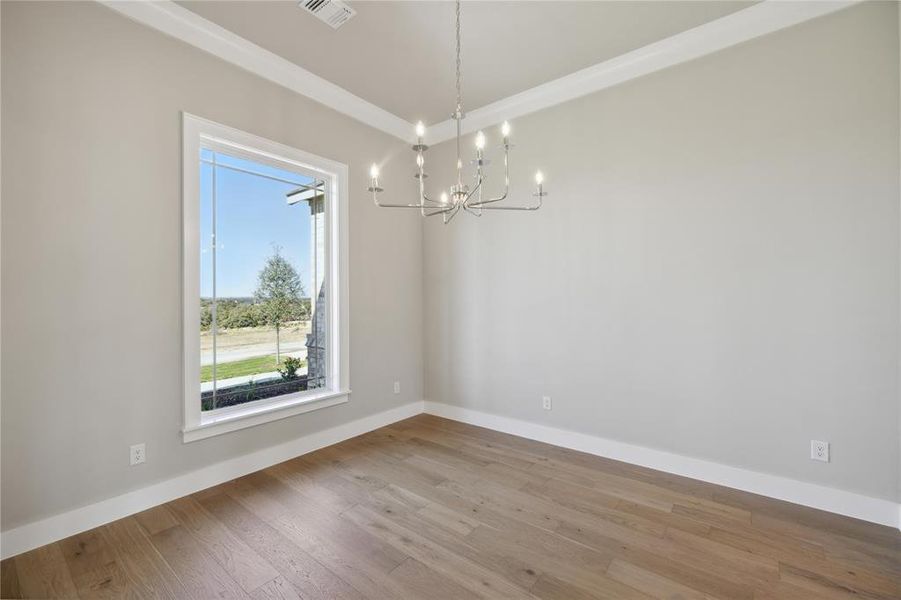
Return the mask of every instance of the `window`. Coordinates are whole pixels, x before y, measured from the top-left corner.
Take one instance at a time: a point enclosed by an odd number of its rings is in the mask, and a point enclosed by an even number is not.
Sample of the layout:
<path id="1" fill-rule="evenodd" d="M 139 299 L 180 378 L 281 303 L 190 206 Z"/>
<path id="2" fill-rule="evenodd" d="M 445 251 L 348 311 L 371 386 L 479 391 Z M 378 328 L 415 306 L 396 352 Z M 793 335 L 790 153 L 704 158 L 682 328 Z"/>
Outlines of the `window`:
<path id="1" fill-rule="evenodd" d="M 184 440 L 190 441 L 348 401 L 347 381 L 346 186 L 347 166 L 186 114 L 183 121 L 184 305 Z"/>

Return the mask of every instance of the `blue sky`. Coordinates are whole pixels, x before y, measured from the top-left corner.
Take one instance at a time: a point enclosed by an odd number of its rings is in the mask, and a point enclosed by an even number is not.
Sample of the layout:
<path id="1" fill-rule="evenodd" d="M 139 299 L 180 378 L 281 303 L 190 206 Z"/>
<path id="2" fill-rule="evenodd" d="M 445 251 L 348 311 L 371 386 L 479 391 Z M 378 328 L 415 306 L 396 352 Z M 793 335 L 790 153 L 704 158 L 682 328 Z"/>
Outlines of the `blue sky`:
<path id="1" fill-rule="evenodd" d="M 216 293 L 218 298 L 252 296 L 256 288 L 258 273 L 276 246 L 281 246 L 281 254 L 291 262 L 300 275 L 307 296 L 311 290 L 310 255 L 310 211 L 305 201 L 292 206 L 287 205 L 285 194 L 296 186 L 216 166 L 216 228 L 218 241 L 217 256 Z M 212 297 L 212 253 L 211 249 L 212 217 L 213 165 L 201 162 L 201 238 L 201 296 Z M 215 162 L 276 176 L 300 183 L 312 183 L 309 177 L 217 153 Z M 203 149 L 202 157 L 209 160 L 214 153 Z"/>

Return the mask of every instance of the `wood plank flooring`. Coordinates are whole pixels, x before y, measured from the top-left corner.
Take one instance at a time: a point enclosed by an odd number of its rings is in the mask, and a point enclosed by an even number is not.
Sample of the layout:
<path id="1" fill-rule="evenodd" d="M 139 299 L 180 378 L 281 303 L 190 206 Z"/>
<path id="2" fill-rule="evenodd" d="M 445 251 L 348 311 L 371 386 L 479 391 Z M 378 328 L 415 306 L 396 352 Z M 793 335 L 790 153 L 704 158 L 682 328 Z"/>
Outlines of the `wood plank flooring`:
<path id="1" fill-rule="evenodd" d="M 1 598 L 87 598 L 418 599 L 534 598 L 570 600 L 613 599 L 829 600 L 838 598 L 901 599 L 901 535 L 897 530 L 555 447 L 423 414 L 393 425 L 0 562 Z"/>

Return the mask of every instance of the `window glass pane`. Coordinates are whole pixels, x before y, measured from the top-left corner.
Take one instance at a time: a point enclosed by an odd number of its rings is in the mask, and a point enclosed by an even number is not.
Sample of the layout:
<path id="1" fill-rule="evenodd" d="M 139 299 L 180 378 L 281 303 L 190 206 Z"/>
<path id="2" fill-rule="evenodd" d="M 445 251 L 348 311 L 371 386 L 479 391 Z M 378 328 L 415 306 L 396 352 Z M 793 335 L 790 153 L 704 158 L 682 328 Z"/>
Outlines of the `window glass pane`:
<path id="1" fill-rule="evenodd" d="M 294 172 L 265 164 L 217 152 L 216 155 L 216 161 L 218 165 L 238 170 L 250 171 L 259 175 L 271 177 L 288 181 L 301 183 L 305 184 L 312 183 L 312 179 Z"/>
<path id="2" fill-rule="evenodd" d="M 214 366 L 214 312 L 215 308 L 213 287 L 214 283 L 213 274 L 213 203 L 212 199 L 213 177 L 212 165 L 201 162 L 200 169 L 200 210 L 199 214 L 200 224 L 199 240 L 200 254 L 200 324 L 201 378 L 200 387 L 201 393 L 212 390 L 214 383 L 212 373 Z"/>
<path id="3" fill-rule="evenodd" d="M 310 295 L 324 289 L 324 244 L 319 241 L 324 199 L 313 188 L 315 181 L 308 176 L 214 151 L 201 155 L 201 307 L 201 399 L 203 411 L 297 393 L 324 386 L 325 380 L 321 365 L 326 354 L 326 337 L 315 332 L 325 325 L 312 326 L 315 319 Z M 316 364 L 311 368 L 310 353 Z"/>

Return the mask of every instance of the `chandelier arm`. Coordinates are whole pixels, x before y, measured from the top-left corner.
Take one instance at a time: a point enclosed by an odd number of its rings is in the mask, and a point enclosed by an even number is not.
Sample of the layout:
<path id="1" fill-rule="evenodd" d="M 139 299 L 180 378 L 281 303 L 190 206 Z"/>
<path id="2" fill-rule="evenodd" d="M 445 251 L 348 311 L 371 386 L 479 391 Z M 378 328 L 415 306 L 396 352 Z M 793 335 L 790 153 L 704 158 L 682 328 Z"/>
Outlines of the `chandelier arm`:
<path id="1" fill-rule="evenodd" d="M 414 204 L 388 204 L 380 202 L 378 198 L 377 192 L 373 192 L 373 198 L 375 205 L 381 208 L 404 208 L 419 209 L 423 208 L 422 203 Z"/>
<path id="2" fill-rule="evenodd" d="M 376 206 L 383 208 L 399 208 L 422 209 L 431 209 L 434 207 L 421 204 L 388 204 L 382 203 L 375 199 Z M 444 206 L 441 203 L 430 199 L 426 198 L 427 201 L 436 206 Z M 441 209 L 441 212 L 445 212 L 449 209 Z"/>
<path id="3" fill-rule="evenodd" d="M 430 199 L 423 194 L 422 197 L 425 201 L 432 203 L 434 206 L 421 206 L 421 213 L 423 217 L 428 217 L 449 212 L 453 207 Z M 444 207 L 436 209 L 435 207 Z"/>
<path id="4" fill-rule="evenodd" d="M 473 208 L 487 208 L 486 205 L 503 201 L 508 197 L 509 189 L 508 187 L 501 196 L 478 202 L 468 205 Z"/>
<path id="5" fill-rule="evenodd" d="M 377 201 L 376 205 L 381 208 L 402 208 L 417 209 L 421 209 L 424 207 L 419 204 L 384 204 Z"/>
<path id="6" fill-rule="evenodd" d="M 426 203 L 430 204 L 434 206 L 445 206 L 442 202 L 434 200 L 428 197 L 424 189 L 424 183 L 423 185 L 424 175 L 422 169 L 420 169 L 419 179 L 420 197 L 420 204 L 423 209 L 424 210 L 431 207 L 426 205 Z"/>
<path id="7" fill-rule="evenodd" d="M 479 207 L 485 210 L 497 210 L 520 211 L 535 211 L 541 208 L 541 204 L 534 206 L 489 206 Z"/>
<path id="8" fill-rule="evenodd" d="M 481 190 L 482 182 L 483 184 L 484 179 L 480 173 L 477 178 L 476 183 L 472 190 L 469 191 L 464 199 L 461 204 L 465 207 L 468 205 L 469 200 L 476 192 Z"/>
<path id="9" fill-rule="evenodd" d="M 439 214 L 447 210 L 444 203 L 432 199 L 427 196 L 424 189 L 424 174 L 422 168 L 420 168 L 419 182 L 420 192 L 420 203 L 421 213 L 423 217 L 431 216 L 434 214 Z M 436 208 L 434 207 L 445 207 L 434 213 L 428 214 L 427 210 Z"/>
<path id="10" fill-rule="evenodd" d="M 477 203 L 471 205 L 469 204 L 464 204 L 463 207 L 466 212 L 475 216 L 480 217 L 482 214 L 481 206 Z M 481 196 L 481 189 L 479 192 L 479 196 Z"/>
<path id="11" fill-rule="evenodd" d="M 531 206 L 480 206 L 484 210 L 500 210 L 523 211 L 535 211 L 541 208 L 543 196 L 548 195 L 545 193 L 538 194 L 535 194 L 538 199 L 537 205 Z"/>
<path id="12" fill-rule="evenodd" d="M 445 208 L 447 209 L 436 210 L 429 212 L 424 212 L 424 217 L 430 217 L 440 215 L 444 215 L 452 211 L 454 208 Z"/>
<path id="13" fill-rule="evenodd" d="M 476 178 L 476 182 L 472 190 L 471 189 L 460 204 L 464 211 L 475 216 L 481 216 L 481 210 L 476 210 L 470 207 L 469 201 L 477 192 L 481 197 L 482 185 L 484 179 L 481 172 L 481 167 L 479 167 Z"/>
<path id="14" fill-rule="evenodd" d="M 459 211 L 460 206 L 459 204 L 454 206 L 452 210 L 444 214 L 443 219 L 445 225 L 451 222 L 456 215 Z"/>
<path id="15" fill-rule="evenodd" d="M 430 210 L 447 210 L 447 205 L 440 202 L 435 201 L 428 199 L 426 199 L 428 203 L 421 206 L 424 217 L 425 215 L 425 211 Z"/>
<path id="16" fill-rule="evenodd" d="M 449 210 L 443 202 L 434 200 L 428 197 L 425 191 L 424 181 L 426 177 L 424 169 L 424 146 L 420 143 L 417 150 L 417 155 L 418 175 L 417 175 L 420 198 L 421 212 L 424 217 L 432 216 L 435 214 L 441 214 Z M 427 214 L 426 210 L 435 207 L 444 207 L 440 210 L 431 214 Z M 427 203 L 433 206 L 426 206 Z"/>
<path id="17" fill-rule="evenodd" d="M 484 190 L 482 184 L 484 180 L 482 161 L 482 151 L 479 150 L 477 177 L 477 184 L 473 192 L 478 192 L 477 197 L 477 202 L 470 204 L 469 200 L 473 197 L 472 193 L 466 200 L 464 207 L 470 214 L 474 214 L 476 216 L 481 216 L 482 213 L 479 204 L 481 204 Z"/>
<path id="18" fill-rule="evenodd" d="M 397 204 L 383 203 L 379 201 L 378 195 L 382 190 L 378 185 L 377 180 L 373 180 L 370 190 L 372 192 L 374 204 L 378 207 L 383 208 L 401 208 L 420 209 L 424 213 L 425 209 L 432 208 L 424 203 L 427 202 L 436 206 L 443 206 L 441 203 L 431 199 L 425 195 L 422 183 L 422 177 L 420 177 L 420 202 L 416 204 Z"/>
<path id="19" fill-rule="evenodd" d="M 488 204 L 499 202 L 504 200 L 508 197 L 510 186 L 508 153 L 509 155 L 509 144 L 505 144 L 504 163 L 504 173 L 505 185 L 503 194 L 497 197 L 486 200 L 481 200 L 481 192 L 480 194 L 480 198 L 478 202 L 468 205 L 473 208 L 481 208 Z"/>
<path id="20" fill-rule="evenodd" d="M 470 207 L 464 204 L 463 206 L 462 204 L 463 209 L 468 213 L 478 217 L 482 216 L 481 209 L 481 207 L 474 208 L 470 208 Z"/>

